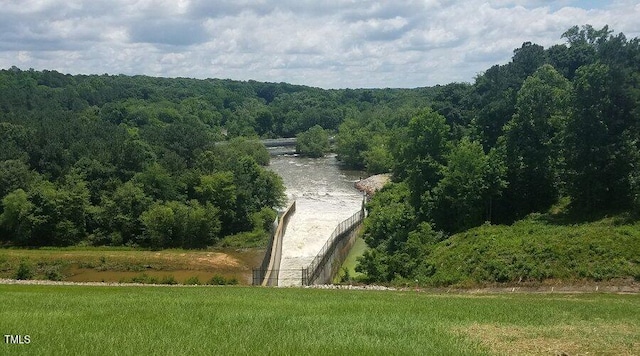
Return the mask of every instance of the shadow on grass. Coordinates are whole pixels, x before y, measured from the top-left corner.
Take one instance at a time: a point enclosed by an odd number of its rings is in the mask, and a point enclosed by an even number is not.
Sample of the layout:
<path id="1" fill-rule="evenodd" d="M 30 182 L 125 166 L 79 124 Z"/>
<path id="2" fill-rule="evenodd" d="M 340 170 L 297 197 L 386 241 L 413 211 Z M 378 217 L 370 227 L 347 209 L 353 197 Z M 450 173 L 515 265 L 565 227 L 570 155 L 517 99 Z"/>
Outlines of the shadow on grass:
<path id="1" fill-rule="evenodd" d="M 623 225 L 632 224 L 640 220 L 640 213 L 638 212 L 625 209 L 610 210 L 593 212 L 588 212 L 570 205 L 566 208 L 555 212 L 551 211 L 545 214 L 536 214 L 535 219 L 550 225 L 557 225 L 561 226 L 572 225 L 583 223 L 590 223 L 606 219 L 612 219 L 613 225 Z"/>

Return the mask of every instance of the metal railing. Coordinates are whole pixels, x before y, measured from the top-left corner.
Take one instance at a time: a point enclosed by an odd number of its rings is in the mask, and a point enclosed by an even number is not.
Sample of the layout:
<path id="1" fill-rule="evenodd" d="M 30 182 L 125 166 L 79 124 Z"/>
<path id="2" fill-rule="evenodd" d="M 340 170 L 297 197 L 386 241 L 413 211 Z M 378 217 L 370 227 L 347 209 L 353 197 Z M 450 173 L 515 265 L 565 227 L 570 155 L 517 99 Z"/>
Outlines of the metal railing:
<path id="1" fill-rule="evenodd" d="M 349 236 L 350 233 L 361 223 L 365 216 L 364 206 L 363 208 L 339 224 L 336 228 L 319 253 L 315 257 L 307 268 L 303 268 L 302 273 L 302 285 L 311 285 L 318 279 L 321 274 L 322 270 L 329 261 L 342 239 Z"/>

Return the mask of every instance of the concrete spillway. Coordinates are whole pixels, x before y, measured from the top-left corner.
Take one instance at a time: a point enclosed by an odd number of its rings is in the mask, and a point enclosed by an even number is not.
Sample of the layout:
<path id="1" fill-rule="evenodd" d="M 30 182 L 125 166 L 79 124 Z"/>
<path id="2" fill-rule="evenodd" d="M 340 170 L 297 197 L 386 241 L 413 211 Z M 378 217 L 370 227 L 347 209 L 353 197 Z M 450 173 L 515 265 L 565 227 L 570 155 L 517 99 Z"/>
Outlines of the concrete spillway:
<path id="1" fill-rule="evenodd" d="M 289 223 L 283 239 L 282 257 L 278 282 L 278 286 L 286 286 L 301 285 L 301 269 L 307 267 L 322 248 L 338 224 L 351 216 L 359 210 L 361 206 L 360 196 L 342 196 L 326 196 L 315 200 L 308 197 L 296 200 L 297 208 Z"/>
<path id="2" fill-rule="evenodd" d="M 289 200 L 296 200 L 296 211 L 289 222 L 282 243 L 282 257 L 278 285 L 283 286 L 301 285 L 301 270 L 306 267 L 320 251 L 338 224 L 351 216 L 361 208 L 362 196 L 352 185 L 359 179 L 359 172 L 341 170 L 334 156 L 324 158 L 312 159 L 293 157 L 272 157 L 271 168 L 283 178 L 286 188 L 286 192 Z"/>

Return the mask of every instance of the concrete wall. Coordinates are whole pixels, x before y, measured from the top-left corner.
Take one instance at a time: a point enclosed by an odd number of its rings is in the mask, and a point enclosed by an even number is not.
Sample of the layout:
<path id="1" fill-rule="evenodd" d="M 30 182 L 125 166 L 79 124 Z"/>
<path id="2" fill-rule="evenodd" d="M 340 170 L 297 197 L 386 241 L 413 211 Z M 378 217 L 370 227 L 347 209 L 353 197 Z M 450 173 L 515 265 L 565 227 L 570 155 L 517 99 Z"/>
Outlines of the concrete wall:
<path id="1" fill-rule="evenodd" d="M 302 274 L 302 285 L 323 284 L 331 284 L 348 255 L 355 242 L 356 237 L 365 215 L 364 207 L 363 209 L 339 225 L 329 241 L 307 269 L 303 269 Z"/>
<path id="2" fill-rule="evenodd" d="M 269 263 L 263 271 L 265 277 L 259 285 L 266 286 L 277 286 L 278 282 L 278 273 L 280 266 L 282 251 L 282 240 L 288 223 L 291 217 L 295 213 L 296 207 L 295 200 L 283 213 L 280 217 L 278 225 L 272 237 L 271 250 L 265 253 L 265 260 L 269 255 Z"/>
<path id="3" fill-rule="evenodd" d="M 355 242 L 359 229 L 362 224 L 360 223 L 352 229 L 346 232 L 337 239 L 335 246 L 329 253 L 325 263 L 319 266 L 319 272 L 314 280 L 311 280 L 309 284 L 332 284 L 335 277 L 339 271 Z"/>

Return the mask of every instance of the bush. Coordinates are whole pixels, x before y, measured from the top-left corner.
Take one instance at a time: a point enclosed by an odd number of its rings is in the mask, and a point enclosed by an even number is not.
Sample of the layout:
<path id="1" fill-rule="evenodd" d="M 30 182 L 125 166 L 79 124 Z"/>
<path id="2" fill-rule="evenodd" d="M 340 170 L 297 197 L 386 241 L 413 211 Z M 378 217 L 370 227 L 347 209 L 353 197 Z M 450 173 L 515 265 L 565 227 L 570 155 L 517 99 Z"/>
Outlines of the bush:
<path id="1" fill-rule="evenodd" d="M 29 280 L 33 278 L 34 274 L 34 273 L 31 266 L 26 260 L 22 260 L 19 265 L 14 276 L 15 279 L 20 280 Z"/>
<path id="2" fill-rule="evenodd" d="M 192 276 L 194 277 L 189 277 L 189 278 L 185 280 L 184 284 L 187 285 L 199 285 L 202 283 L 198 280 L 200 279 L 196 276 Z"/>
<path id="3" fill-rule="evenodd" d="M 171 275 L 167 276 L 165 276 L 160 280 L 160 284 L 174 285 L 178 284 L 177 280 Z"/>
<path id="4" fill-rule="evenodd" d="M 209 280 L 210 281 L 206 284 L 213 285 L 237 285 L 238 283 L 238 279 L 234 277 L 228 278 L 223 277 L 225 276 L 215 275 Z"/>
<path id="5" fill-rule="evenodd" d="M 144 273 L 140 275 L 132 278 L 131 281 L 132 283 L 149 284 L 158 284 L 158 279 L 154 277 L 150 276 L 145 273 Z"/>
<path id="6" fill-rule="evenodd" d="M 340 283 L 349 283 L 352 281 L 349 270 L 349 269 L 345 267 L 341 270 L 343 270 L 343 274 L 340 280 Z"/>
<path id="7" fill-rule="evenodd" d="M 47 279 L 53 281 L 60 281 L 64 279 L 64 275 L 62 274 L 60 270 L 60 266 L 56 265 L 51 265 L 53 266 L 46 266 L 44 270 L 44 274 Z"/>

